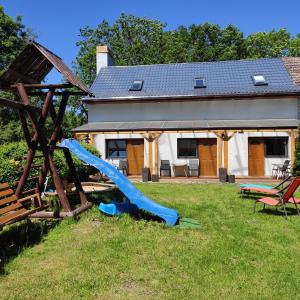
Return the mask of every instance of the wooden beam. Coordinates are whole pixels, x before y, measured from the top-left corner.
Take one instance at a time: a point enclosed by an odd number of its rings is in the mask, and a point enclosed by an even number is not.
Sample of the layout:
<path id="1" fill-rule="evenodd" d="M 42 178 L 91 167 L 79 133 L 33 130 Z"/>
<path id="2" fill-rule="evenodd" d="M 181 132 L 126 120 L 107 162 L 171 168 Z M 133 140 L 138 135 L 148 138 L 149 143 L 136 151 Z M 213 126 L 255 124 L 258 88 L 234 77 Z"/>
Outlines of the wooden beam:
<path id="1" fill-rule="evenodd" d="M 70 94 L 68 95 L 74 95 L 83 96 L 87 94 L 88 93 L 76 91 L 62 91 L 60 92 L 55 92 L 54 95 L 59 96 L 60 96 L 67 92 L 68 93 Z M 29 92 L 28 95 L 31 96 L 44 96 L 48 93 L 46 92 L 36 91 L 38 92 Z"/>
<path id="2" fill-rule="evenodd" d="M 27 89 L 58 89 L 67 88 L 71 88 L 74 86 L 71 84 L 23 84 L 23 86 Z M 12 88 L 16 88 L 17 86 L 17 84 L 15 84 L 11 85 Z"/>
<path id="3" fill-rule="evenodd" d="M 148 131 L 144 130 L 129 130 L 131 131 L 126 130 L 122 131 L 123 130 L 117 131 L 97 131 L 93 130 L 95 131 L 74 131 L 74 134 L 86 134 L 90 133 L 95 134 L 134 134 L 132 133 L 141 134 L 147 136 Z M 254 132 L 285 132 L 289 133 L 291 129 L 296 129 L 296 127 L 294 128 L 270 129 L 236 129 L 238 128 L 233 129 L 229 129 L 225 130 L 229 133 L 231 132 L 237 134 L 235 133 Z M 192 130 L 179 130 L 175 129 L 177 130 L 151 130 L 152 132 L 161 133 L 215 133 L 220 131 L 224 131 L 219 129 L 215 129 L 197 130 L 198 129 Z"/>
<path id="4" fill-rule="evenodd" d="M 91 146 L 95 146 L 94 138 L 94 134 L 90 134 L 90 144 Z"/>
<path id="5" fill-rule="evenodd" d="M 224 169 L 225 167 L 228 171 L 228 139 L 226 139 L 223 141 L 224 145 Z"/>
<path id="6" fill-rule="evenodd" d="M 218 168 L 222 168 L 223 166 L 223 158 L 222 160 L 223 152 L 223 144 L 222 135 L 222 131 L 219 131 L 217 135 L 217 143 L 218 153 L 217 158 Z"/>
<path id="7" fill-rule="evenodd" d="M 154 141 L 154 164 L 155 168 L 154 169 L 154 173 L 155 175 L 159 175 L 159 168 L 158 164 L 159 156 L 159 138 L 161 134 L 155 134 Z"/>
<path id="8" fill-rule="evenodd" d="M 295 159 L 295 134 L 294 130 L 292 130 L 290 131 L 291 147 L 291 166 L 293 167 Z"/>
<path id="9" fill-rule="evenodd" d="M 2 106 L 6 106 L 15 109 L 22 110 L 26 110 L 27 107 L 29 107 L 33 110 L 37 112 L 40 112 L 40 109 L 31 105 L 24 105 L 23 103 L 14 101 L 13 100 L 9 100 L 4 98 L 0 98 L 0 105 Z"/>
<path id="10" fill-rule="evenodd" d="M 148 134 L 148 162 L 150 171 L 150 175 L 152 175 L 153 163 L 153 144 L 152 133 L 151 130 Z"/>

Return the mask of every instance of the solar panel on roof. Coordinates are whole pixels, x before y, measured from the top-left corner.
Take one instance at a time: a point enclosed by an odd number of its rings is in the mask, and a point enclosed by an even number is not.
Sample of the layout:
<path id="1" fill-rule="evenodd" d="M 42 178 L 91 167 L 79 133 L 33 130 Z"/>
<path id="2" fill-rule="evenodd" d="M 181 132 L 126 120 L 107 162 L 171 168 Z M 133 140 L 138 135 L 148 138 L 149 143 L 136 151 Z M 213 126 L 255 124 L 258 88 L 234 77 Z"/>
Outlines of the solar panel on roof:
<path id="1" fill-rule="evenodd" d="M 195 78 L 194 84 L 194 88 L 206 88 L 205 79 L 206 78 Z"/>
<path id="2" fill-rule="evenodd" d="M 142 89 L 143 84 L 143 80 L 134 80 L 129 90 L 132 91 L 141 91 Z"/>

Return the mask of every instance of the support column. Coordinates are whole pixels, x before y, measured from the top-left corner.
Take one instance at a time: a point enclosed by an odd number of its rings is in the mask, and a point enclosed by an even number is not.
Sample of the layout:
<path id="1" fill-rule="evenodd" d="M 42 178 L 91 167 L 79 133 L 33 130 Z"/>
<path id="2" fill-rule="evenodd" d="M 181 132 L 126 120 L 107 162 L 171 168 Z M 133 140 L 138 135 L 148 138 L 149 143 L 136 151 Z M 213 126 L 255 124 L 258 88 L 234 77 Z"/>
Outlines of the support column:
<path id="1" fill-rule="evenodd" d="M 148 162 L 150 171 L 150 175 L 152 175 L 153 169 L 153 143 L 152 132 L 149 132 L 148 135 Z"/>
<path id="2" fill-rule="evenodd" d="M 154 143 L 154 167 L 155 165 L 154 173 L 155 175 L 159 175 L 158 157 L 159 155 L 158 156 L 159 144 L 159 140 L 160 134 L 156 134 L 154 138 L 155 138 Z"/>
<path id="3" fill-rule="evenodd" d="M 291 166 L 293 167 L 295 159 L 295 133 L 293 129 L 290 131 L 291 147 Z"/>
<path id="4" fill-rule="evenodd" d="M 228 171 L 228 139 L 224 139 L 224 169 L 225 167 Z"/>
<path id="5" fill-rule="evenodd" d="M 217 143 L 218 153 L 217 157 L 218 169 L 224 167 L 223 164 L 223 146 L 222 131 L 218 131 L 217 138 Z"/>

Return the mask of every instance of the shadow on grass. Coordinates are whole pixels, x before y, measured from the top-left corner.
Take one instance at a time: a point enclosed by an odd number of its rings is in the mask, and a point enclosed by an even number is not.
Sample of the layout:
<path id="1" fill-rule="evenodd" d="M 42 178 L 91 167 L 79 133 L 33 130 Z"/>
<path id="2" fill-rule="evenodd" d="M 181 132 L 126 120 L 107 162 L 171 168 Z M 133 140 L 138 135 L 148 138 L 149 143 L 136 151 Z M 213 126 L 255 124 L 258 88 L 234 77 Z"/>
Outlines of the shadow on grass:
<path id="1" fill-rule="evenodd" d="M 4 229 L 0 234 L 0 275 L 5 275 L 5 265 L 12 259 L 18 255 L 21 251 L 34 245 L 39 243 L 42 239 L 49 231 L 51 229 L 56 226 L 57 222 L 52 220 L 50 221 L 45 221 L 35 222 L 27 221 L 12 225 Z"/>
<path id="2" fill-rule="evenodd" d="M 275 208 L 271 208 L 266 206 L 264 209 L 262 205 L 262 207 L 258 207 L 256 208 L 256 212 L 271 215 L 281 216 L 285 217 L 285 214 L 283 208 L 281 208 L 281 207 L 277 209 Z M 289 207 L 286 207 L 287 215 L 289 216 L 298 215 L 297 210 L 293 208 Z"/>

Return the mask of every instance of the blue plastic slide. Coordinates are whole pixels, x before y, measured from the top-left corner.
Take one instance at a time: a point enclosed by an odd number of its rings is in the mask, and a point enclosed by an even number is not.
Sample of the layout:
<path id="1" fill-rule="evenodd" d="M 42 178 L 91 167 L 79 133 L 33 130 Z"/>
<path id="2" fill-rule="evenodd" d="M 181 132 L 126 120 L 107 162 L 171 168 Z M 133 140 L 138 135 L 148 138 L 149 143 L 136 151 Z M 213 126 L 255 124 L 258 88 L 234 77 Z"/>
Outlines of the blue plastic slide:
<path id="1" fill-rule="evenodd" d="M 274 187 L 266 185 L 252 184 L 240 184 L 240 186 L 241 188 L 248 187 L 260 188 L 269 189 L 273 189 Z"/>
<path id="2" fill-rule="evenodd" d="M 60 147 L 66 147 L 71 151 L 79 158 L 88 164 L 96 168 L 107 176 L 117 185 L 120 190 L 127 198 L 130 202 L 135 205 L 139 208 L 151 213 L 159 217 L 164 220 L 167 224 L 172 226 L 177 223 L 179 217 L 177 211 L 173 209 L 167 208 L 159 204 L 148 198 L 144 195 L 120 172 L 116 168 L 100 158 L 95 156 L 89 152 L 79 144 L 76 140 L 72 139 L 64 139 L 60 145 Z"/>

